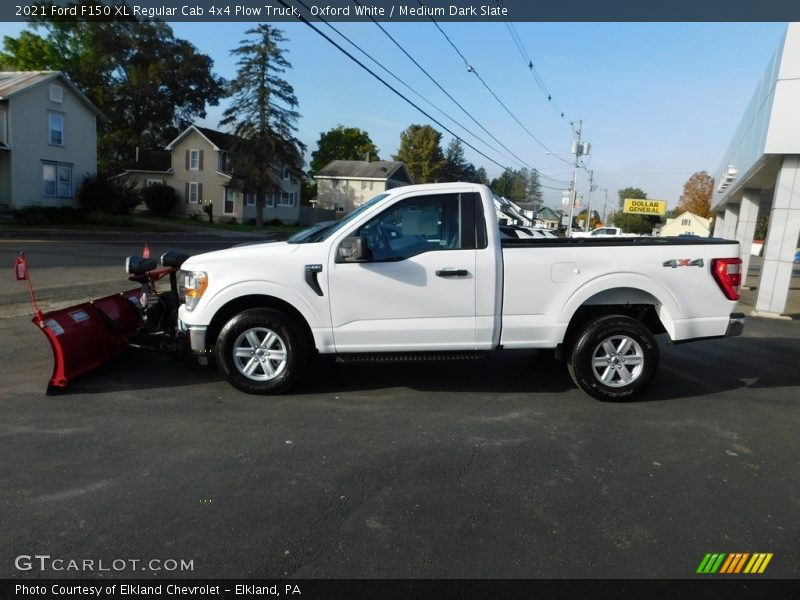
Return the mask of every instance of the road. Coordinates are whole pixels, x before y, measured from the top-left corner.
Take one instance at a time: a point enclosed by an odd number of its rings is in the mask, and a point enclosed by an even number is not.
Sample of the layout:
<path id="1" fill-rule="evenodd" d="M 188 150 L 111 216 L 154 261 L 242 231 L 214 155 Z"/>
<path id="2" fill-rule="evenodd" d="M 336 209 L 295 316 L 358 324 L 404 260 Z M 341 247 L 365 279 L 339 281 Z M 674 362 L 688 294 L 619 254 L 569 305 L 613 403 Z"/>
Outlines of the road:
<path id="1" fill-rule="evenodd" d="M 321 359 L 298 390 L 277 398 L 252 397 L 233 390 L 213 369 L 136 351 L 76 381 L 67 394 L 47 398 L 43 393 L 52 363 L 48 344 L 26 316 L 0 319 L 0 412 L 0 578 L 80 577 L 92 573 L 20 571 L 13 566 L 16 555 L 37 553 L 70 559 L 180 559 L 194 561 L 192 572 L 164 573 L 128 569 L 105 576 L 442 578 L 483 577 L 692 577 L 706 552 L 774 552 L 765 577 L 800 577 L 800 411 L 798 407 L 800 322 L 749 319 L 742 337 L 672 347 L 662 342 L 662 367 L 648 395 L 638 403 L 598 403 L 575 389 L 562 365 L 545 352 L 506 352 L 480 362 L 425 365 L 343 366 Z M 87 268 L 114 269 L 118 257 L 139 247 L 137 242 L 41 247 L 52 262 L 39 270 L 79 263 Z"/>

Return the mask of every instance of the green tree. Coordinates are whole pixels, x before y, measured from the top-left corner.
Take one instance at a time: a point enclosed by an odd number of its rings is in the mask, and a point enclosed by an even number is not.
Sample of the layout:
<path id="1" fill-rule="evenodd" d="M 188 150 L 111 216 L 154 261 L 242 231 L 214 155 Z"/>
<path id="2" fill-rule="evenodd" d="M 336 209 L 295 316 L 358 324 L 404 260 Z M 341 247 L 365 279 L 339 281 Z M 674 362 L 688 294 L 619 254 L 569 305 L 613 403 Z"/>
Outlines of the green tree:
<path id="1" fill-rule="evenodd" d="M 413 124 L 401 133 L 398 153 L 394 156 L 394 160 L 404 162 L 416 183 L 426 183 L 438 181 L 446 162 L 440 145 L 442 134 L 429 125 L 419 125 Z"/>
<path id="2" fill-rule="evenodd" d="M 485 167 L 479 167 L 476 172 L 476 182 L 486 185 L 489 185 L 490 181 L 487 173 Z"/>
<path id="3" fill-rule="evenodd" d="M 287 167 L 294 178 L 302 178 L 302 152 L 305 147 L 296 137 L 296 124 L 299 114 L 295 109 L 298 104 L 293 88 L 281 75 L 291 66 L 284 56 L 284 51 L 279 45 L 287 40 L 280 30 L 266 24 L 260 24 L 244 33 L 250 38 L 242 40 L 239 47 L 230 52 L 238 58 L 237 77 L 230 82 L 231 105 L 224 111 L 220 126 L 232 127 L 235 135 L 232 185 L 245 191 L 256 193 L 256 226 L 262 226 L 264 201 L 267 193 L 280 193 L 280 181 Z"/>
<path id="4" fill-rule="evenodd" d="M 543 198 L 541 185 L 538 171 L 533 170 L 529 172 L 527 191 L 527 201 L 533 203 L 539 207 L 543 206 Z"/>
<path id="5" fill-rule="evenodd" d="M 206 104 L 216 105 L 223 93 L 223 80 L 212 73 L 213 61 L 187 41 L 176 37 L 168 24 L 161 22 L 140 22 L 133 19 L 128 21 L 82 22 L 65 20 L 34 23 L 17 37 L 5 36 L 0 57 L 0 65 L 6 70 L 54 70 L 64 72 L 98 107 L 109 119 L 98 130 L 98 165 L 101 173 L 115 174 L 132 158 L 135 147 L 163 147 L 190 123 L 206 115 Z"/>
<path id="6" fill-rule="evenodd" d="M 500 176 L 492 180 L 490 187 L 493 192 L 498 195 L 503 197 L 510 198 L 512 194 L 514 185 L 515 174 L 514 170 L 506 168 Z"/>
<path id="7" fill-rule="evenodd" d="M 448 145 L 445 154 L 445 159 L 446 163 L 443 169 L 441 181 L 450 181 L 477 182 L 477 171 L 474 165 L 466 160 L 462 142 L 457 138 L 453 138 Z"/>
<path id="8" fill-rule="evenodd" d="M 380 160 L 378 155 L 379 151 L 366 131 L 353 127 L 345 127 L 341 124 L 328 131 L 321 133 L 317 144 L 317 148 L 311 155 L 311 174 L 317 173 L 330 162 L 334 160 L 364 160 L 375 161 Z"/>
<path id="9" fill-rule="evenodd" d="M 497 178 L 493 180 L 490 186 L 493 191 L 497 194 L 518 203 L 541 203 L 541 189 L 538 180 L 538 175 L 535 171 L 531 171 L 526 168 L 522 168 L 518 170 L 507 169 Z"/>
<path id="10" fill-rule="evenodd" d="M 639 188 L 632 187 L 628 187 L 618 191 L 619 205 L 619 209 L 614 215 L 613 221 L 615 226 L 620 227 L 625 232 L 641 234 L 650 233 L 655 225 L 661 220 L 659 216 L 632 214 L 622 212 L 625 198 L 638 199 L 646 199 L 648 194 Z"/>

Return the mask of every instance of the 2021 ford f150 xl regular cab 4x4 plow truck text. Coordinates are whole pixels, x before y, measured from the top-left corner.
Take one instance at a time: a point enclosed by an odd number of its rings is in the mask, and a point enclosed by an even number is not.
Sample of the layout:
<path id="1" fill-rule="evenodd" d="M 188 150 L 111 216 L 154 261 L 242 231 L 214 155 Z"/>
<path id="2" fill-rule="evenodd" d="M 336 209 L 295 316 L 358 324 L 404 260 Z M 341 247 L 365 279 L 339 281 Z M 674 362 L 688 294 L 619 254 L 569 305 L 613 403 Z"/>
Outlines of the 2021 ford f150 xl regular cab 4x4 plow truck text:
<path id="1" fill-rule="evenodd" d="M 709 238 L 623 238 L 619 239 L 515 238 L 501 235 L 490 190 L 479 184 L 451 183 L 401 187 L 379 195 L 319 233 L 292 240 L 242 246 L 188 257 L 167 253 L 162 259 L 163 269 L 156 269 L 155 261 L 131 256 L 127 269 L 143 288 L 118 295 L 126 300 L 107 298 L 81 305 L 88 314 L 95 305 L 112 321 L 131 333 L 123 336 L 125 344 L 144 335 L 172 331 L 167 347 L 186 345 L 205 363 L 211 354 L 231 385 L 246 392 L 269 394 L 284 392 L 302 376 L 313 354 L 334 354 L 343 360 L 414 360 L 479 357 L 503 349 L 553 349 L 564 360 L 576 385 L 598 399 L 621 400 L 633 398 L 650 383 L 658 368 L 659 350 L 654 335 L 666 334 L 673 343 L 740 334 L 745 316 L 736 312 L 741 263 L 738 242 Z M 70 339 L 50 332 L 45 321 L 67 321 L 56 313 L 40 316 L 40 325 L 50 340 L 58 363 L 59 344 Z M 136 328 L 118 323 L 133 304 L 142 315 Z M 155 294 L 154 281 L 170 274 L 172 291 Z M 58 364 L 50 386 L 65 386 L 69 377 L 57 377 Z M 70 374 L 78 374 L 92 367 L 80 364 Z"/>

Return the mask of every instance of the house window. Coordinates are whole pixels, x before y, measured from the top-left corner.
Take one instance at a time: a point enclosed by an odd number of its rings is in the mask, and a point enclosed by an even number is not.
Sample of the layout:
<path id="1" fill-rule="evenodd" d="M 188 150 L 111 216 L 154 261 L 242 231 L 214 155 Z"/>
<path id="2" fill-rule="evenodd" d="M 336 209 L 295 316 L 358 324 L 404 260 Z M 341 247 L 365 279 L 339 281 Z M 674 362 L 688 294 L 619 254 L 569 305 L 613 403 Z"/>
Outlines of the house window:
<path id="1" fill-rule="evenodd" d="M 188 182 L 188 199 L 189 203 L 195 204 L 199 202 L 199 182 Z"/>
<path id="2" fill-rule="evenodd" d="M 361 190 L 372 190 L 373 188 L 373 182 L 371 181 L 362 180 L 361 183 Z"/>
<path id="3" fill-rule="evenodd" d="M 45 163 L 43 166 L 43 176 L 44 188 L 43 195 L 49 197 L 57 197 L 57 185 L 56 181 L 57 165 Z"/>
<path id="4" fill-rule="evenodd" d="M 266 201 L 266 206 L 269 207 L 273 207 L 275 204 L 275 194 L 270 192 L 267 196 Z"/>
<path id="5" fill-rule="evenodd" d="M 244 196 L 246 205 L 249 206 L 255 206 L 256 202 L 256 193 L 252 192 L 247 192 Z"/>
<path id="6" fill-rule="evenodd" d="M 282 192 L 280 200 L 279 206 L 286 206 L 293 207 L 295 204 L 295 192 Z"/>
<path id="7" fill-rule="evenodd" d="M 63 103 L 63 90 L 61 86 L 57 85 L 49 85 L 49 97 L 52 102 L 59 103 Z"/>
<path id="8" fill-rule="evenodd" d="M 47 197 L 73 198 L 73 188 L 72 165 L 53 163 L 43 163 L 43 195 Z"/>
<path id="9" fill-rule="evenodd" d="M 189 152 L 189 170 L 200 170 L 200 150 L 195 149 L 191 149 Z"/>
<path id="10" fill-rule="evenodd" d="M 283 167 L 282 174 L 282 178 L 285 180 L 289 180 L 291 175 L 291 169 L 289 165 L 284 165 Z"/>
<path id="11" fill-rule="evenodd" d="M 683 226 L 690 226 L 691 224 L 691 220 L 688 218 L 684 218 L 686 219 L 682 219 L 681 224 Z"/>
<path id="12" fill-rule="evenodd" d="M 67 165 L 58 165 L 58 196 L 61 198 L 72 198 L 73 194 L 72 175 L 72 167 Z"/>
<path id="13" fill-rule="evenodd" d="M 165 181 L 162 179 L 147 179 L 146 182 L 146 187 L 149 187 L 157 185 L 164 185 Z"/>
<path id="14" fill-rule="evenodd" d="M 234 214 L 234 210 L 236 194 L 236 190 L 232 188 L 226 187 L 225 191 L 223 207 L 223 213 L 229 215 Z"/>
<path id="15" fill-rule="evenodd" d="M 334 203 L 334 208 L 337 213 L 339 212 L 344 213 L 345 209 L 344 203 L 339 202 L 335 202 L 337 203 Z"/>
<path id="16" fill-rule="evenodd" d="M 349 182 L 345 179 L 334 179 L 332 183 L 333 187 L 336 188 L 341 188 L 348 187 Z"/>
<path id="17" fill-rule="evenodd" d="M 64 119 L 63 115 L 51 113 L 48 113 L 49 131 L 49 143 L 52 145 L 57 145 L 62 146 L 64 143 Z"/>

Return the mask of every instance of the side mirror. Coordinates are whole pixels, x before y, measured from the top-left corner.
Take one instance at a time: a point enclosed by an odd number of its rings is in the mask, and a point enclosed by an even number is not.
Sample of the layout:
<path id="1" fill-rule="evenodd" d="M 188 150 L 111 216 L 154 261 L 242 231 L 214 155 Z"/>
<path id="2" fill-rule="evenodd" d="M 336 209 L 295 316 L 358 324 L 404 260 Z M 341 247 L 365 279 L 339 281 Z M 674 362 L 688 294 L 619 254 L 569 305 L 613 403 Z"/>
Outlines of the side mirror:
<path id="1" fill-rule="evenodd" d="M 348 237 L 343 239 L 338 248 L 337 255 L 337 262 L 364 262 L 371 261 L 373 257 L 366 240 L 364 237 Z"/>

